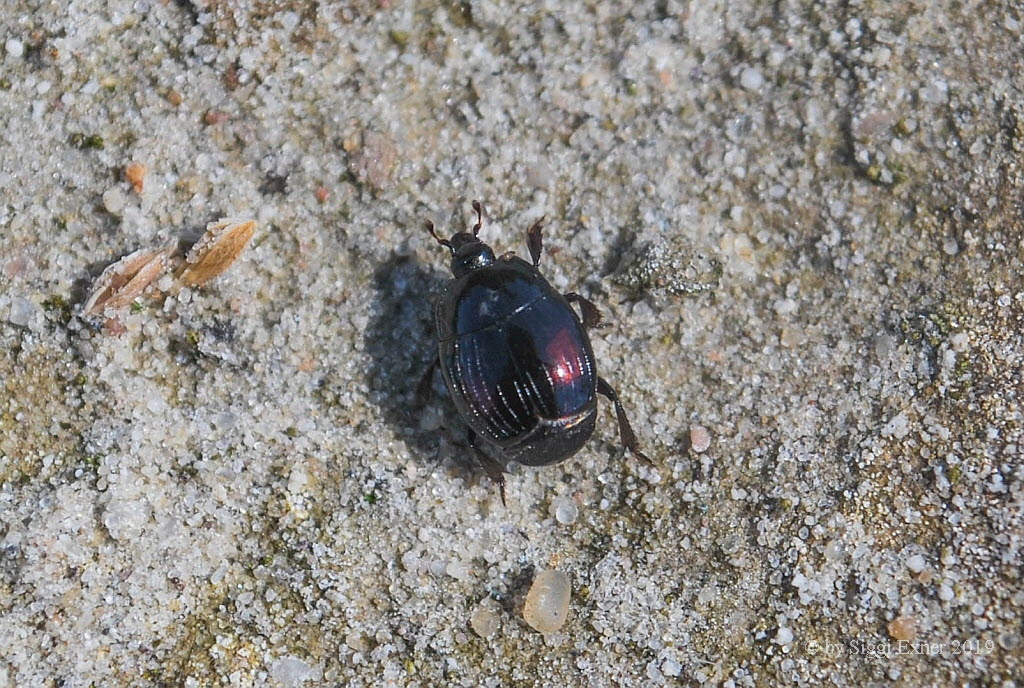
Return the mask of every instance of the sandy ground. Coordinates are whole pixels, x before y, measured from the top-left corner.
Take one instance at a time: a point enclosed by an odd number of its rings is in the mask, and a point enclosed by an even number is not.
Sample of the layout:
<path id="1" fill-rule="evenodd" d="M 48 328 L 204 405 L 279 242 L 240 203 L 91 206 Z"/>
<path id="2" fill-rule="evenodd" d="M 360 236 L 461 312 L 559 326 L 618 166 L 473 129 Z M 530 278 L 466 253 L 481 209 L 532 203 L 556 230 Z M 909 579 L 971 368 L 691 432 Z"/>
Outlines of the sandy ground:
<path id="1" fill-rule="evenodd" d="M 1011 684 L 1024 674 L 1024 475 L 1023 12 L 1019 3 L 731 2 L 329 2 L 152 0 L 60 3 L 7 0 L 0 20 L 0 686 L 426 686 L 880 684 Z M 482 235 L 499 251 L 525 252 L 525 228 L 547 215 L 545 273 L 557 287 L 591 297 L 613 325 L 593 337 L 601 372 L 619 389 L 654 468 L 622 456 L 611 410 L 604 404 L 595 438 L 576 457 L 554 467 L 513 471 L 507 508 L 469 459 L 459 422 L 437 379 L 435 400 L 417 412 L 411 391 L 433 353 L 431 295 L 447 278 L 447 259 L 422 228 L 429 218 L 447 233 L 466 227 L 476 197 L 489 211 Z M 228 215 L 256 219 L 258 232 L 235 266 L 203 288 L 146 294 L 115 317 L 85 318 L 82 306 L 103 267 L 138 249 L 190 245 L 209 222 Z M 573 585 L 567 623 L 545 637 L 525 624 L 521 609 L 532 578 L 544 568 L 565 571 Z M 130 163 L 145 167 L 140 184 L 125 177 Z"/>

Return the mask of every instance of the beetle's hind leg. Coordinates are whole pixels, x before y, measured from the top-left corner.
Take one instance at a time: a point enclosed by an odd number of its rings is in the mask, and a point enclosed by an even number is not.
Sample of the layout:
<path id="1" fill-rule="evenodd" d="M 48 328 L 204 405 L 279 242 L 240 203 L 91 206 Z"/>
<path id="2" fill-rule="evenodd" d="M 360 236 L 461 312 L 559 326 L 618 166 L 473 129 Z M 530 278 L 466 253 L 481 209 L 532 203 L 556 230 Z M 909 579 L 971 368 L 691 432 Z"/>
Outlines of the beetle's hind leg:
<path id="1" fill-rule="evenodd" d="M 650 466 L 654 463 L 640 450 L 638 441 L 617 394 L 607 381 L 599 377 L 597 381 L 597 392 L 608 398 L 614 405 L 619 427 L 621 441 L 624 446 L 639 459 Z"/>
<path id="2" fill-rule="evenodd" d="M 582 316 L 582 323 L 585 329 L 589 330 L 607 327 L 607 323 L 603 322 L 603 318 L 601 313 L 597 306 L 587 299 L 574 292 L 564 294 L 564 298 L 571 303 L 575 302 L 579 305 Z"/>
<path id="3" fill-rule="evenodd" d="M 414 409 L 420 409 L 426 405 L 432 386 L 434 373 L 440 362 L 436 356 L 429 365 L 416 386 L 414 400 Z"/>
<path id="4" fill-rule="evenodd" d="M 468 430 L 468 443 L 472 447 L 476 459 L 478 463 L 484 470 L 490 479 L 498 485 L 503 506 L 507 506 L 506 498 L 505 481 L 506 466 L 483 452 L 476 444 L 476 435 L 472 430 Z"/>

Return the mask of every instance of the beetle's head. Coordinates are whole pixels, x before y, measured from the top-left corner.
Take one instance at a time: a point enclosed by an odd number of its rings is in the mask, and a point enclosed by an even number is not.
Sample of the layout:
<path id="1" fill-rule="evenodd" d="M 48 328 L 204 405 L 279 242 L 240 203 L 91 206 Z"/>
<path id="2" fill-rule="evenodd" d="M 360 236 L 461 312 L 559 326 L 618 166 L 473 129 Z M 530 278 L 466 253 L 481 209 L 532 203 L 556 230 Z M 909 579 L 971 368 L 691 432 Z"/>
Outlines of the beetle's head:
<path id="1" fill-rule="evenodd" d="M 432 222 L 427 222 L 426 227 L 437 243 L 449 249 L 452 255 L 451 268 L 455 277 L 459 278 L 471 271 L 491 264 L 495 261 L 494 251 L 477 237 L 482 225 L 482 205 L 477 201 L 473 201 L 472 205 L 477 214 L 478 219 L 471 232 L 458 232 L 449 239 L 441 239 L 436 233 Z"/>

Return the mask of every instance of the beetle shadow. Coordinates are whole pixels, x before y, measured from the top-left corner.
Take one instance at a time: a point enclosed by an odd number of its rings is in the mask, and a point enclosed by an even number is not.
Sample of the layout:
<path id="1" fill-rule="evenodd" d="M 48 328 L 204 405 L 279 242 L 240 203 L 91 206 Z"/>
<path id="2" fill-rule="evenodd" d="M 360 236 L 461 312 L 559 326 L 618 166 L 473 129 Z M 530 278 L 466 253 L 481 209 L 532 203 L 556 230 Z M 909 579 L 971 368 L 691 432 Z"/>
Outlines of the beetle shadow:
<path id="1" fill-rule="evenodd" d="M 438 293 L 446 281 L 440 271 L 425 267 L 413 256 L 393 255 L 375 270 L 373 280 L 377 306 L 371 314 L 365 335 L 365 349 L 370 359 L 368 382 L 370 401 L 380 409 L 385 420 L 414 453 L 420 463 L 427 457 L 436 457 L 445 428 L 423 429 L 422 422 L 425 413 L 434 412 L 438 395 L 431 393 L 422 409 L 416 405 L 416 388 L 437 352 L 433 320 L 433 295 Z M 436 389 L 439 376 L 435 374 L 432 389 Z M 451 410 L 446 408 L 442 412 L 446 414 Z"/>

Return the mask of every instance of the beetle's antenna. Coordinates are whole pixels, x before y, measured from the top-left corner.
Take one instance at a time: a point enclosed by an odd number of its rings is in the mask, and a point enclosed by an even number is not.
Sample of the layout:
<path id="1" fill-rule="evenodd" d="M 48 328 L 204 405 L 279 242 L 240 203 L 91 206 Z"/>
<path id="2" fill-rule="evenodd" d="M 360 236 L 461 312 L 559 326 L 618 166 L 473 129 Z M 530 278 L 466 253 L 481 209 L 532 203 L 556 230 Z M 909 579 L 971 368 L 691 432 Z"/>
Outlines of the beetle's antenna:
<path id="1" fill-rule="evenodd" d="M 472 201 L 472 206 L 478 217 L 477 223 L 473 226 L 473 232 L 475 238 L 478 234 L 482 227 L 482 206 L 480 202 L 476 200 Z"/>
<path id="2" fill-rule="evenodd" d="M 437 243 L 449 249 L 453 248 L 449 240 L 440 238 L 436 233 L 435 228 L 433 222 L 428 220 L 425 224 L 426 228 Z"/>

